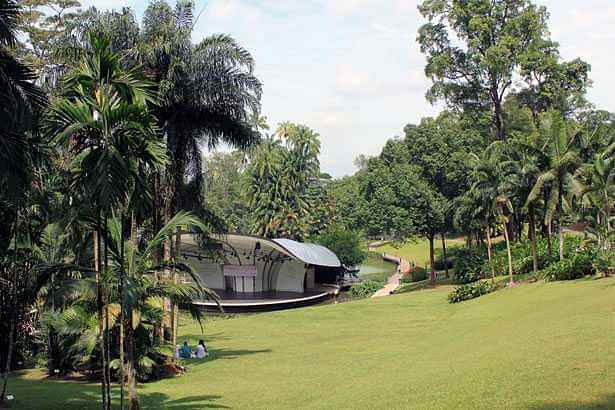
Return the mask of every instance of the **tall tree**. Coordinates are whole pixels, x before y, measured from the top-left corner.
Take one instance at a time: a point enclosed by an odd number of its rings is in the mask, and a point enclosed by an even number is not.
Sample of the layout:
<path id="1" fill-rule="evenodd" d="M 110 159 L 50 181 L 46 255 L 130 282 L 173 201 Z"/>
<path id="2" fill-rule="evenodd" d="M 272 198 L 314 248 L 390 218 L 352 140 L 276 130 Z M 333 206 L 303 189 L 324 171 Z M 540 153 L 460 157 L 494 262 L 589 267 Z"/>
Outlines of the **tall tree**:
<path id="1" fill-rule="evenodd" d="M 148 108 L 155 100 L 151 84 L 140 75 L 141 68 L 137 66 L 127 72 L 123 69 L 120 56 L 111 51 L 109 39 L 101 35 L 91 34 L 89 46 L 82 57 L 77 60 L 71 73 L 62 80 L 62 97 L 51 106 L 45 121 L 45 133 L 64 150 L 69 150 L 74 154 L 73 163 L 74 184 L 78 190 L 84 190 L 96 211 L 96 242 L 103 238 L 104 254 L 102 258 L 104 274 L 108 273 L 108 238 L 107 219 L 118 211 L 124 216 L 132 194 L 136 192 L 143 196 L 150 195 L 140 170 L 144 167 L 161 167 L 167 159 L 164 145 L 158 136 L 152 115 Z M 98 313 L 101 324 L 106 296 L 99 282 L 98 287 Z M 108 368 L 109 358 L 103 347 L 103 371 L 108 372 L 102 384 L 110 382 Z M 121 353 L 121 374 L 122 394 L 124 385 L 124 358 Z M 110 408 L 108 384 L 102 400 Z M 124 311 L 123 300 L 120 296 L 120 327 L 122 324 Z M 123 294 L 124 272 L 120 271 L 120 295 Z M 102 345 L 108 344 L 108 326 L 107 333 L 103 335 Z M 100 264 L 95 269 L 100 273 Z M 119 349 L 123 354 L 123 343 Z M 95 255 L 100 255 L 99 251 L 95 250 Z"/>
<path id="2" fill-rule="evenodd" d="M 431 101 L 443 99 L 453 108 L 478 110 L 491 109 L 495 139 L 505 140 L 503 101 L 513 85 L 513 76 L 526 60 L 525 53 L 536 48 L 535 43 L 548 42 L 547 13 L 545 7 L 538 7 L 528 0 L 425 0 L 419 6 L 419 11 L 429 21 L 419 29 L 418 41 L 427 57 L 426 75 L 432 79 L 433 83 L 426 97 Z"/>

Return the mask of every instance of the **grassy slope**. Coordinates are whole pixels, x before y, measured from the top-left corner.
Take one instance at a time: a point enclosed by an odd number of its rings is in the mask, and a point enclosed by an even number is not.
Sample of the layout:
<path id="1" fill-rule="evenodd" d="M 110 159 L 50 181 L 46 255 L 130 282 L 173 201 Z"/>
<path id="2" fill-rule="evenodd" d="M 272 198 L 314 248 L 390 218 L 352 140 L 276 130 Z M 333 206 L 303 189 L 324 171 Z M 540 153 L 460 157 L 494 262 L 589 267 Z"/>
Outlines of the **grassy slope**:
<path id="1" fill-rule="evenodd" d="M 237 408 L 520 408 L 615 408 L 615 347 L 615 279 L 526 285 L 500 291 L 469 302 L 452 305 L 445 302 L 447 287 L 377 299 L 214 321 L 205 327 L 213 358 L 204 362 L 190 361 L 188 374 L 178 378 L 149 384 L 140 389 L 144 405 L 149 408 L 191 409 L 222 406 Z M 32 381 L 23 376 L 12 380 L 10 391 L 16 394 L 21 408 L 77 409 L 98 407 L 93 400 L 99 387 L 72 383 Z M 194 344 L 199 337 L 196 325 L 188 323 L 180 332 Z"/>
<path id="2" fill-rule="evenodd" d="M 422 240 L 417 242 L 408 242 L 399 247 L 395 246 L 391 244 L 380 247 L 375 250 L 378 252 L 391 254 L 402 257 L 410 262 L 414 261 L 419 266 L 426 266 L 429 262 L 429 242 L 426 240 Z M 458 246 L 463 243 L 463 240 L 453 239 L 447 239 L 446 241 L 447 247 Z M 434 244 L 436 251 L 441 248 L 441 241 L 438 239 Z"/>

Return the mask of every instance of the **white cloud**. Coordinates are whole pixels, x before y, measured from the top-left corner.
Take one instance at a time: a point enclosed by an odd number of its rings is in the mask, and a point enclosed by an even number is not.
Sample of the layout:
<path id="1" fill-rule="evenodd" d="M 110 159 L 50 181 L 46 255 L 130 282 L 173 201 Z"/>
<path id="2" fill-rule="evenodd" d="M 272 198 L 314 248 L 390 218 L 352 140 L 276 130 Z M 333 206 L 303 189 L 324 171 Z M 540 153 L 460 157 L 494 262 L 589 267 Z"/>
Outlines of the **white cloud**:
<path id="1" fill-rule="evenodd" d="M 370 86 L 370 78 L 369 74 L 354 67 L 348 64 L 344 64 L 337 67 L 336 72 L 336 83 L 337 87 L 344 91 L 359 91 L 369 86 Z"/>

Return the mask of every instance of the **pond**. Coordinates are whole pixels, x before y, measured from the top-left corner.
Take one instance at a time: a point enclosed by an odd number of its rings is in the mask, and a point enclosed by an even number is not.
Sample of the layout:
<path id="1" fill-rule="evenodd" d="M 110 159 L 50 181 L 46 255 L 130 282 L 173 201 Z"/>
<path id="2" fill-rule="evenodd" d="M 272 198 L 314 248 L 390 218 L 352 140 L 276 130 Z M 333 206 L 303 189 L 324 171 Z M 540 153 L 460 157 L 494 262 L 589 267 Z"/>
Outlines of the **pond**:
<path id="1" fill-rule="evenodd" d="M 369 280 L 373 280 L 379 282 L 386 282 L 389 276 L 393 275 L 396 271 L 397 266 L 396 264 L 384 261 L 379 254 L 370 253 L 366 262 L 360 266 L 359 276 L 364 279 Z"/>

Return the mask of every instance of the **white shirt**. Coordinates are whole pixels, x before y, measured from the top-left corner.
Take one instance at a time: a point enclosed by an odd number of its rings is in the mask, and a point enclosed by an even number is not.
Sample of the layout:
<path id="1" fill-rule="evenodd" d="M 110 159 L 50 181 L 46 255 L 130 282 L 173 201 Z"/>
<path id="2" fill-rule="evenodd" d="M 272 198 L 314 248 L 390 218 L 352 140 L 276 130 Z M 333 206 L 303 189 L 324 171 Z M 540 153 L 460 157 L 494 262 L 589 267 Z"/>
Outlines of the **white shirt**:
<path id="1" fill-rule="evenodd" d="M 206 356 L 206 352 L 204 346 L 200 344 L 197 345 L 196 353 L 196 357 L 199 358 L 203 358 Z"/>

